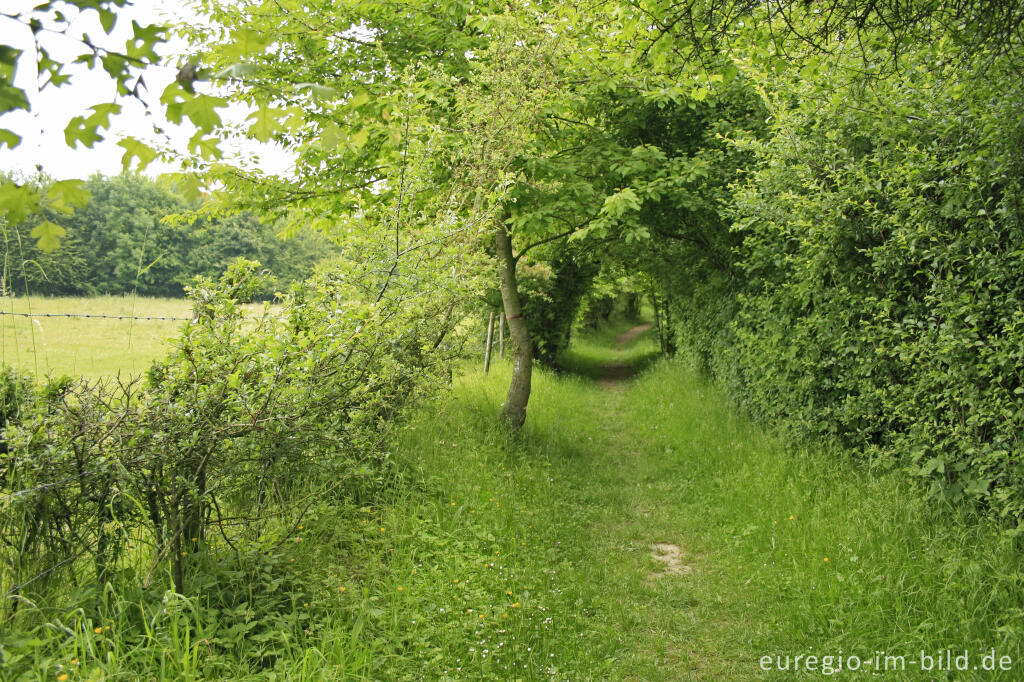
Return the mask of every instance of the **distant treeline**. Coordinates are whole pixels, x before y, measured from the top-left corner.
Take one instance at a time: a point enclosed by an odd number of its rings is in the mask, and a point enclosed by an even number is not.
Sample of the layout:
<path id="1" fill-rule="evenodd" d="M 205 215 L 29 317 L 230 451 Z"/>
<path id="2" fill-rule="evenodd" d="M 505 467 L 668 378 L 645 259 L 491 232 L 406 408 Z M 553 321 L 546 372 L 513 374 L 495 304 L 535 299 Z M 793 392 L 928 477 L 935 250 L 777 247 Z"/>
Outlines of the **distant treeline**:
<path id="1" fill-rule="evenodd" d="M 310 275 L 315 263 L 334 252 L 330 241 L 313 233 L 300 233 L 287 241 L 278 237 L 276 228 L 247 213 L 214 217 L 190 214 L 196 207 L 167 185 L 143 177 L 126 175 L 109 178 L 94 175 L 83 187 L 91 193 L 89 204 L 68 216 L 45 209 L 14 226 L 0 223 L 3 233 L 3 294 L 14 294 L 86 296 L 135 292 L 146 296 L 183 297 L 185 287 L 197 274 L 215 278 L 238 256 L 258 261 L 275 275 L 277 289 Z M 48 253 L 38 248 L 31 231 L 43 220 L 53 221 L 66 230 L 58 250 Z"/>

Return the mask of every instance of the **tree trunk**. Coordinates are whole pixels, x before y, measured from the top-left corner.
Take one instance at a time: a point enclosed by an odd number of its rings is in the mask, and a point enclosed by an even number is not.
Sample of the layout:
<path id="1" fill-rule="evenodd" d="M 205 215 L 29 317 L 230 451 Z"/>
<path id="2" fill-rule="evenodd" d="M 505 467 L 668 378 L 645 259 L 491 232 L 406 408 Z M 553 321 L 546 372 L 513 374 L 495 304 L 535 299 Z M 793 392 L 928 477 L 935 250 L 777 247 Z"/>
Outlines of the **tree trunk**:
<path id="1" fill-rule="evenodd" d="M 527 325 L 522 313 L 516 277 L 516 262 L 513 254 L 511 241 L 504 225 L 500 224 L 495 228 L 495 243 L 498 262 L 500 288 L 504 310 L 509 326 L 510 336 L 514 346 L 513 373 L 506 401 L 502 409 L 502 418 L 515 428 L 521 427 L 525 422 L 527 405 L 531 389 L 532 363 L 532 349 Z"/>

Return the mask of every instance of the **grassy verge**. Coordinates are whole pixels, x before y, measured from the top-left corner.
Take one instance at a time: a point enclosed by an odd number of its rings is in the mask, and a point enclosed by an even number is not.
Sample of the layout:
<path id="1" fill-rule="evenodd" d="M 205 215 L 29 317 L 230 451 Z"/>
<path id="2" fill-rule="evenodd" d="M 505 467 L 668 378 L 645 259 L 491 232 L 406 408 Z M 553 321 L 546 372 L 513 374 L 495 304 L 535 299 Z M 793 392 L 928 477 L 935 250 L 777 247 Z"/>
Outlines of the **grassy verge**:
<path id="1" fill-rule="evenodd" d="M 871 658 L 879 652 L 905 657 L 904 669 L 884 673 L 892 679 L 1021 680 L 1024 575 L 1015 541 L 984 520 L 924 502 L 895 475 L 873 475 L 826 451 L 793 446 L 735 415 L 722 395 L 681 364 L 661 360 L 620 391 L 602 388 L 586 377 L 539 373 L 526 430 L 516 436 L 494 426 L 510 368 L 500 361 L 488 377 L 472 371 L 457 380 L 452 395 L 426 407 L 397 434 L 391 449 L 398 477 L 383 496 L 318 503 L 285 546 L 209 567 L 203 601 L 168 596 L 156 606 L 141 606 L 144 595 L 107 595 L 94 615 L 65 615 L 76 637 L 51 627 L 31 679 L 143 678 L 147 679 L 406 680 L 742 680 L 793 676 L 760 669 L 761 656 L 819 656 L 810 678 L 824 674 L 824 656 Z M 654 349 L 649 333 L 622 350 L 608 350 L 608 333 L 579 340 L 566 366 L 595 369 L 608 362 L 642 366 Z M 933 657 L 949 648 L 970 653 L 968 665 L 983 666 L 983 651 L 1011 657 L 1010 671 L 919 671 L 921 650 Z M 656 543 L 679 549 L 672 571 L 651 550 Z"/>

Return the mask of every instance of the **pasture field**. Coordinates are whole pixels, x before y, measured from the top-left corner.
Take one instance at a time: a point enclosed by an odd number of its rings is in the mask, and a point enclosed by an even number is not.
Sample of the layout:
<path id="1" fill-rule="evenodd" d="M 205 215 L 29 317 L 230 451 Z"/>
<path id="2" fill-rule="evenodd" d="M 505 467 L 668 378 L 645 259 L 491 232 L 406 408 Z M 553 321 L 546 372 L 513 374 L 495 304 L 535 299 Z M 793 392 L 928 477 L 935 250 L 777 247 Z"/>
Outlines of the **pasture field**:
<path id="1" fill-rule="evenodd" d="M 43 376 L 68 374 L 92 378 L 141 373 L 167 348 L 168 341 L 177 334 L 182 321 L 113 319 L 47 316 L 67 313 L 135 317 L 168 317 L 187 318 L 192 304 L 186 299 L 149 298 L 134 296 L 65 297 L 4 297 L 0 303 L 0 312 L 19 315 L 0 314 L 0 363 Z"/>

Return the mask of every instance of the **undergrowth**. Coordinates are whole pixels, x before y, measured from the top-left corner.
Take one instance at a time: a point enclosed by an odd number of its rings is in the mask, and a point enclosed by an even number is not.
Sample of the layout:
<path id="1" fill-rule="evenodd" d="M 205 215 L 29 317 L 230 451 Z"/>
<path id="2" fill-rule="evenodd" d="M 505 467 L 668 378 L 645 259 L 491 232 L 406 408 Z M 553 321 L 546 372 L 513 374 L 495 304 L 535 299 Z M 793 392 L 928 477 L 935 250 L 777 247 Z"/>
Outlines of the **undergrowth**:
<path id="1" fill-rule="evenodd" d="M 157 575 L 149 592 L 96 592 L 91 612 L 52 614 L 51 624 L 5 644 L 6 666 L 16 654 L 32 659 L 18 679 L 74 679 L 473 680 L 760 679 L 793 674 L 762 671 L 761 656 L 853 656 L 865 659 L 880 651 L 907 657 L 906 670 L 887 673 L 894 679 L 1020 679 L 1024 576 L 1015 540 L 990 522 L 957 508 L 937 509 L 893 474 L 875 474 L 829 451 L 793 444 L 735 415 L 724 395 L 681 362 L 660 360 L 621 390 L 602 389 L 585 376 L 538 373 L 527 427 L 517 435 L 495 426 L 510 367 L 499 361 L 488 377 L 467 367 L 448 395 L 425 407 L 397 434 L 389 449 L 398 476 L 378 497 L 353 503 L 325 500 L 312 507 L 286 543 L 210 564 L 201 597 L 183 598 L 168 591 L 169 575 Z M 620 351 L 608 350 L 609 332 L 579 340 L 563 365 L 579 369 L 611 362 L 640 365 L 654 350 L 650 332 Z M 989 649 L 1013 659 L 1011 671 L 921 672 L 908 662 L 947 649 L 968 650 L 975 665 Z M 653 543 L 676 544 L 684 567 L 672 575 L 651 556 Z"/>

